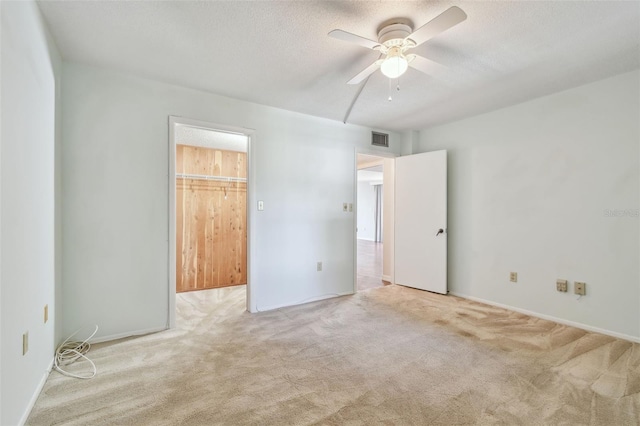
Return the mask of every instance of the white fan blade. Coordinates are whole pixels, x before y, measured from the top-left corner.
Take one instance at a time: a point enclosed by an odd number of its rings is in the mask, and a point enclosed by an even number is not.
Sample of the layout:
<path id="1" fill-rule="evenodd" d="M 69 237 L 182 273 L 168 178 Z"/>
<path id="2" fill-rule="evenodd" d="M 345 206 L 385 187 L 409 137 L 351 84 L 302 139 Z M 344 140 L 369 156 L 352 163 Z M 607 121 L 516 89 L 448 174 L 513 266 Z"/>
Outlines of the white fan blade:
<path id="1" fill-rule="evenodd" d="M 380 46 L 379 43 L 368 39 L 339 29 L 335 29 L 328 33 L 329 36 L 336 39 L 349 42 L 354 43 L 367 48 L 374 49 Z"/>
<path id="2" fill-rule="evenodd" d="M 347 111 L 343 120 L 343 123 L 346 124 L 348 119 L 355 104 L 367 83 L 371 75 L 369 75 L 364 81 L 358 90 L 351 103 Z"/>
<path id="3" fill-rule="evenodd" d="M 416 46 L 421 44 L 465 20 L 467 16 L 463 10 L 455 6 L 453 6 L 415 31 L 406 38 L 415 42 Z"/>
<path id="4" fill-rule="evenodd" d="M 383 61 L 381 58 L 370 65 L 346 83 L 351 85 L 358 84 L 379 69 Z"/>
<path id="5" fill-rule="evenodd" d="M 413 55 L 407 55 L 409 66 L 419 71 L 431 76 L 436 76 L 444 74 L 447 70 L 446 67 L 438 63 L 423 57 L 417 55 L 411 54 Z"/>

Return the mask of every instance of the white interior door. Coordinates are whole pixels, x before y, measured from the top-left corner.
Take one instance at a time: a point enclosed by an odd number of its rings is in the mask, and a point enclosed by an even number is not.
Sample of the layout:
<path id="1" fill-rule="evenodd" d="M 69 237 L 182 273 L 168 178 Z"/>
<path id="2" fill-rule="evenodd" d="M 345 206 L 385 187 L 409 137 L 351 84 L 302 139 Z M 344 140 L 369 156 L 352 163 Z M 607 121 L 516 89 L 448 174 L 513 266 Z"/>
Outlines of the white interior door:
<path id="1" fill-rule="evenodd" d="M 395 283 L 402 285 L 444 294 L 447 292 L 447 154 L 444 150 L 400 157 L 396 158 L 395 167 Z"/>

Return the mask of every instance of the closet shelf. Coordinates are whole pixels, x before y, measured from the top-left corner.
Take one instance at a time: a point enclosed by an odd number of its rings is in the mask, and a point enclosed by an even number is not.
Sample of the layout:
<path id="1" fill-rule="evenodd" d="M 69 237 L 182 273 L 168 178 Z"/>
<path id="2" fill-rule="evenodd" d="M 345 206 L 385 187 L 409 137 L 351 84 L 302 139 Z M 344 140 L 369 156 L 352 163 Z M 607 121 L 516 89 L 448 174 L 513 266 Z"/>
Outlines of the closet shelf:
<path id="1" fill-rule="evenodd" d="M 192 179 L 203 180 L 220 181 L 227 182 L 245 182 L 248 180 L 245 178 L 236 177 L 216 176 L 196 174 L 181 174 L 176 174 L 176 178 Z"/>

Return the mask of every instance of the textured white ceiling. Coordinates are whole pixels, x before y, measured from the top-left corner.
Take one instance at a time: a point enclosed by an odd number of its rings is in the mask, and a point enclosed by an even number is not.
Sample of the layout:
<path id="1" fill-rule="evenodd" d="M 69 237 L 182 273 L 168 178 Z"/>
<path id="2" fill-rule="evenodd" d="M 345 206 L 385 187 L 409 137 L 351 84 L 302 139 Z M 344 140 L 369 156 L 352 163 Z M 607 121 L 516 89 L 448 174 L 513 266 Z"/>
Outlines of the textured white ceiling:
<path id="1" fill-rule="evenodd" d="M 357 175 L 357 182 L 374 182 L 378 183 L 383 181 L 383 172 L 374 170 L 358 170 Z"/>
<path id="2" fill-rule="evenodd" d="M 640 64 L 640 2 L 589 1 L 409 2 L 375 1 L 267 1 L 261 2 L 173 1 L 41 1 L 39 5 L 65 60 L 130 72 L 146 77 L 267 105 L 337 120 L 342 119 L 358 88 L 344 83 L 377 58 L 376 52 L 327 37 L 328 31 L 337 28 L 375 39 L 378 24 L 392 17 L 408 17 L 419 27 L 452 5 L 460 6 L 469 15 L 467 20 L 419 47 L 414 51 L 448 67 L 448 73 L 431 78 L 411 69 L 400 79 L 401 89 L 388 103 L 389 81 L 379 73 L 373 75 L 353 110 L 350 122 L 367 126 L 395 130 L 419 129 L 492 110 L 638 68 Z"/>
<path id="3" fill-rule="evenodd" d="M 384 158 L 382 157 L 358 153 L 357 156 L 357 169 L 364 169 L 381 166 L 382 167 L 384 162 Z"/>

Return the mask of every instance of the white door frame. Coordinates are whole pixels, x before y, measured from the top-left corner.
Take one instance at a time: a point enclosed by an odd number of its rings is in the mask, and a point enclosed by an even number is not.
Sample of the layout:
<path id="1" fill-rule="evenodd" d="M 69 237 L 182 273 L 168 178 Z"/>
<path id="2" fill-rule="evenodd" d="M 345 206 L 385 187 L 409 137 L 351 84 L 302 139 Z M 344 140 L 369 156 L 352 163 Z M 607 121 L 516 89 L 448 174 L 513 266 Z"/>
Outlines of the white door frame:
<path id="1" fill-rule="evenodd" d="M 169 262 L 168 269 L 168 317 L 167 328 L 174 328 L 176 320 L 176 203 L 175 160 L 176 154 L 175 125 L 180 124 L 214 131 L 239 134 L 247 136 L 247 263 L 247 288 L 246 293 L 247 311 L 256 312 L 253 305 L 255 290 L 251 284 L 253 248 L 255 218 L 250 207 L 254 204 L 255 192 L 255 166 L 252 153 L 252 147 L 255 140 L 255 131 L 250 129 L 224 125 L 174 116 L 169 116 L 169 162 L 168 166 L 169 198 L 168 204 L 169 216 L 169 232 L 168 239 L 169 243 L 168 258 Z"/>
<path id="2" fill-rule="evenodd" d="M 354 157 L 354 197 L 353 228 L 353 236 L 354 270 L 353 291 L 354 295 L 357 291 L 357 215 L 357 211 L 358 207 L 357 203 L 358 183 L 358 154 L 361 154 L 396 160 L 394 159 L 400 155 L 392 152 L 374 150 L 374 149 L 356 147 Z M 383 175 L 388 172 L 383 169 Z M 393 284 L 393 274 L 391 278 Z"/>

